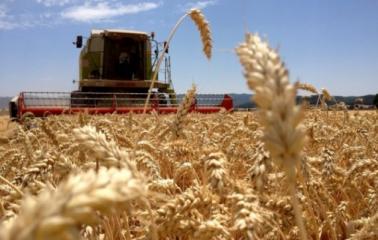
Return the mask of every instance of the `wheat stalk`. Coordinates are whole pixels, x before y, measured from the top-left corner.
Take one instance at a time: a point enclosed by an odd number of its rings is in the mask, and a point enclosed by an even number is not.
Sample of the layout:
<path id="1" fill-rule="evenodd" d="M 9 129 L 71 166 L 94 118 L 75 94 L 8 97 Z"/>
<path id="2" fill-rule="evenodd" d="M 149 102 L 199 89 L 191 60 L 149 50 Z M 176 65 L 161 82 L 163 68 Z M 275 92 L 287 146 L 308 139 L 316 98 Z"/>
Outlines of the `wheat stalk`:
<path id="1" fill-rule="evenodd" d="M 151 96 L 152 90 L 154 86 L 160 66 L 164 58 L 164 56 L 174 35 L 178 28 L 186 17 L 187 17 L 189 14 L 197 26 L 200 33 L 203 46 L 203 50 L 207 58 L 209 59 L 211 58 L 212 44 L 212 40 L 209 25 L 201 11 L 198 9 L 193 8 L 188 12 L 183 15 L 177 22 L 171 31 L 167 39 L 166 43 L 162 52 L 158 60 L 152 77 L 150 86 L 144 106 L 143 113 L 146 113 L 147 107 Z"/>
<path id="2" fill-rule="evenodd" d="M 266 42 L 262 41 L 258 35 L 247 34 L 244 43 L 240 44 L 236 51 L 239 56 L 240 61 L 245 70 L 244 73 L 250 88 L 255 91 L 254 100 L 260 109 L 262 118 L 261 121 L 265 128 L 264 140 L 267 148 L 270 152 L 273 159 L 277 161 L 280 166 L 283 166 L 289 181 L 289 189 L 291 189 L 292 198 L 298 226 L 300 229 L 302 239 L 307 239 L 306 234 L 299 204 L 296 199 L 295 178 L 296 165 L 300 158 L 300 154 L 304 143 L 305 132 L 300 123 L 303 117 L 302 109 L 295 104 L 296 88 L 289 83 L 288 72 L 279 56 L 274 50 L 270 48 Z"/>

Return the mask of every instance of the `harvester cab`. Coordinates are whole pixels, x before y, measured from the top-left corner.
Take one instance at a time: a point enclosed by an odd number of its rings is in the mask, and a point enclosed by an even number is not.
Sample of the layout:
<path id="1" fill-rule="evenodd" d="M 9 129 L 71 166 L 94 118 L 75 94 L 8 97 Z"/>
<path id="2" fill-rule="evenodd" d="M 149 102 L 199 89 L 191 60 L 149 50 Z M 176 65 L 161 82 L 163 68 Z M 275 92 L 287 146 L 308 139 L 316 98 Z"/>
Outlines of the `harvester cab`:
<path id="1" fill-rule="evenodd" d="M 22 92 L 10 102 L 10 114 L 12 119 L 19 119 L 26 113 L 39 117 L 54 114 L 73 113 L 85 111 L 90 114 L 121 113 L 133 112 L 137 113 L 148 112 L 154 110 L 160 113 L 171 113 L 177 111 L 177 107 L 184 95 L 176 95 L 173 86 L 171 76 L 171 62 L 167 51 L 163 53 L 166 42 L 159 43 L 155 39 L 155 33 L 149 34 L 145 32 L 114 29 L 104 29 L 102 30 L 92 30 L 84 45 L 83 36 L 77 36 L 75 44 L 77 48 L 81 48 L 79 60 L 79 73 L 78 90 L 69 93 L 65 92 Z M 227 95 L 197 95 L 194 111 L 207 113 L 216 112 L 223 108 L 228 110 L 232 109 L 232 98 Z M 155 71 L 159 79 L 152 84 L 154 93 L 146 110 L 144 106 Z M 164 53 L 164 65 L 157 67 L 157 60 Z"/>
<path id="2" fill-rule="evenodd" d="M 143 32 L 120 30 L 92 30 L 91 34 L 82 50 L 80 54 L 79 92 L 123 92 L 146 93 L 150 86 L 150 81 L 154 66 L 151 61 L 159 54 L 159 43 L 154 40 L 149 34 Z M 165 78 L 164 81 L 158 81 L 156 87 L 161 92 L 167 92 L 168 88 L 172 92 L 171 80 L 167 77 L 170 76 L 169 60 L 169 56 L 166 56 L 167 65 L 163 70 Z M 155 45 L 155 56 L 151 54 L 152 43 Z"/>

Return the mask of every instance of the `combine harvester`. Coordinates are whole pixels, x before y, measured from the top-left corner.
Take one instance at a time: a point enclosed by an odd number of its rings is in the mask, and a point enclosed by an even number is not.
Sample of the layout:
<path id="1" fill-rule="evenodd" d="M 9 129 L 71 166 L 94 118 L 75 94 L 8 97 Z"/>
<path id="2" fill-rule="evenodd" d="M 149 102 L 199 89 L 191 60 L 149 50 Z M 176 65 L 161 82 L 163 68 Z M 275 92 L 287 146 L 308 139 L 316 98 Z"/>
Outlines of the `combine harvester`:
<path id="1" fill-rule="evenodd" d="M 78 36 L 75 43 L 77 48 L 82 48 L 80 55 L 80 73 L 77 91 L 69 92 L 22 92 L 11 100 L 9 104 L 11 119 L 21 119 L 25 114 L 40 117 L 50 115 L 69 114 L 83 112 L 90 114 L 123 113 L 139 113 L 155 111 L 159 113 L 175 113 L 183 97 L 176 95 L 172 83 L 170 58 L 167 53 L 168 46 L 166 42 L 160 43 L 154 39 L 154 33 L 148 34 L 144 32 L 109 29 L 105 30 L 93 30 L 83 48 L 83 36 Z M 191 111 L 206 113 L 218 112 L 222 109 L 231 110 L 233 106 L 232 98 L 228 95 L 197 95 L 195 104 L 191 107 Z M 155 71 L 165 78 L 154 82 L 151 97 L 146 108 L 144 107 L 151 83 L 152 77 Z M 164 53 L 164 67 L 160 69 L 160 64 L 156 64 L 160 55 Z"/>

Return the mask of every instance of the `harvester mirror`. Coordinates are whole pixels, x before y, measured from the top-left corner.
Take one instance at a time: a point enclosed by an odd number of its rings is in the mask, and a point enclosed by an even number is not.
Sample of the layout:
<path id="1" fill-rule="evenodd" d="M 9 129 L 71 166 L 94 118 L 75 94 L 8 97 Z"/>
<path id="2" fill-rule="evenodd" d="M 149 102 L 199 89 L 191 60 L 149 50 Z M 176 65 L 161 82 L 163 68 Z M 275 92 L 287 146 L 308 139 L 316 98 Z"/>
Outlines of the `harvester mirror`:
<path id="1" fill-rule="evenodd" d="M 83 37 L 81 36 L 77 36 L 76 39 L 76 43 L 75 41 L 76 47 L 77 48 L 81 48 L 83 43 Z"/>

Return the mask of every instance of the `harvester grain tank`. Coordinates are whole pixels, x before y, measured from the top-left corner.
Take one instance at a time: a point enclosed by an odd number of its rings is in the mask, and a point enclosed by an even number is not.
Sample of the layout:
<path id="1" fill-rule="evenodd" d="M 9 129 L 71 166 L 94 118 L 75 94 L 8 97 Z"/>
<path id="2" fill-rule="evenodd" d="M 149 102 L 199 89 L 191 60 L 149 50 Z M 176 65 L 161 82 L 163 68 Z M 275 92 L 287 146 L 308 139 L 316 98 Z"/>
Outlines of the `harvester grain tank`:
<path id="1" fill-rule="evenodd" d="M 170 57 L 166 51 L 163 68 L 156 69 L 157 58 L 162 54 L 163 44 L 155 40 L 154 33 L 149 34 L 144 32 L 114 29 L 104 29 L 102 30 L 92 30 L 83 47 L 83 37 L 79 35 L 74 43 L 78 48 L 82 48 L 79 59 L 79 73 L 78 90 L 71 92 L 22 92 L 16 97 L 12 99 L 9 105 L 11 118 L 19 120 L 25 113 L 36 116 L 44 116 L 54 114 L 85 112 L 91 114 L 120 113 L 126 113 L 130 112 L 141 113 L 151 84 L 151 79 L 154 71 L 158 71 L 159 76 L 163 78 L 154 83 L 154 92 L 146 112 L 154 110 L 159 113 L 172 113 L 177 111 L 177 107 L 182 99 L 182 95 L 176 95 L 171 78 L 171 64 Z M 216 112 L 223 108 L 227 110 L 232 110 L 232 98 L 227 95 L 197 95 L 196 105 L 192 107 L 192 111 L 207 113 Z"/>

